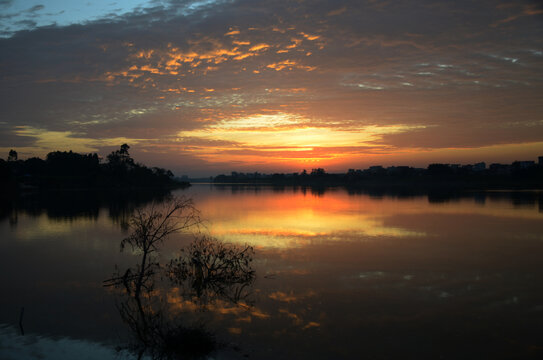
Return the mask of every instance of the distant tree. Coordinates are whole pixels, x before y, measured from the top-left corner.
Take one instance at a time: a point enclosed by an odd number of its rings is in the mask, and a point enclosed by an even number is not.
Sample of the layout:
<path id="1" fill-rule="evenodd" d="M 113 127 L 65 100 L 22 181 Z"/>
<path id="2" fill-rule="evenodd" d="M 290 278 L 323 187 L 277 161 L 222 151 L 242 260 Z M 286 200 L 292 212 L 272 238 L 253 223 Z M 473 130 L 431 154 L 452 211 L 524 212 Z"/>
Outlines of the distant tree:
<path id="1" fill-rule="evenodd" d="M 107 156 L 107 160 L 110 165 L 116 167 L 120 167 L 125 168 L 130 167 L 134 165 L 134 160 L 130 156 L 128 150 L 130 147 L 126 144 L 122 144 L 119 150 L 112 152 Z"/>
<path id="2" fill-rule="evenodd" d="M 9 151 L 9 155 L 6 161 L 2 159 L 1 180 L 3 184 L 8 182 L 19 183 L 23 182 L 28 185 L 44 188 L 83 188 L 106 187 L 161 187 L 188 186 L 187 182 L 179 182 L 174 179 L 174 174 L 169 170 L 157 167 L 149 168 L 142 164 L 138 164 L 130 157 L 128 144 L 122 144 L 120 148 L 108 155 L 106 164 L 100 164 L 100 158 L 97 153 L 81 154 L 71 151 L 56 151 L 48 153 L 45 160 L 35 157 L 23 161 L 18 159 L 17 152 L 13 149 Z"/>
<path id="3" fill-rule="evenodd" d="M 326 174 L 325 170 L 322 168 L 315 168 L 317 169 L 312 169 L 311 174 L 311 176 L 322 176 Z"/>
<path id="4" fill-rule="evenodd" d="M 130 147 L 126 143 L 122 145 L 121 145 L 119 153 L 122 155 L 130 156 L 129 155 L 128 150 Z"/>
<path id="5" fill-rule="evenodd" d="M 32 176 L 39 176 L 39 175 L 44 173 L 45 171 L 46 166 L 46 162 L 43 160 L 37 157 L 33 157 L 28 159 L 24 162 L 24 170 L 25 174 L 28 174 Z"/>
<path id="6" fill-rule="evenodd" d="M 356 170 L 351 168 L 352 169 L 348 169 L 348 171 L 345 175 L 345 179 L 349 182 L 355 181 L 357 177 L 357 173 Z"/>
<path id="7" fill-rule="evenodd" d="M 98 171 L 99 161 L 97 154 L 92 154 L 84 155 L 76 153 L 70 150 L 69 152 L 63 151 L 64 152 L 58 151 L 47 153 L 46 160 L 48 168 L 51 173 L 56 175 L 85 176 Z"/>
<path id="8" fill-rule="evenodd" d="M 17 161 L 18 159 L 18 155 L 16 151 L 12 149 L 9 152 L 8 157 L 8 161 Z"/>
<path id="9" fill-rule="evenodd" d="M 1 159 L 0 160 L 0 184 L 5 185 L 11 181 L 12 173 L 10 169 L 9 165 L 5 160 Z M 0 189 L 4 190 L 5 188 L 4 187 L 0 188 Z"/>

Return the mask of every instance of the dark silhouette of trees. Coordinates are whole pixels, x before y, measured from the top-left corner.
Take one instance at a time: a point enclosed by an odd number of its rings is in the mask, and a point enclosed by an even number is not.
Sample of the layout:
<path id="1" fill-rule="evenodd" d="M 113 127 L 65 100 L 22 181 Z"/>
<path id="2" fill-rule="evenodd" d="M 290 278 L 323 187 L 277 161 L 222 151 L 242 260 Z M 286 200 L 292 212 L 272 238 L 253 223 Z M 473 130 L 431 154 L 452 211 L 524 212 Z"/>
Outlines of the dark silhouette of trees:
<path id="1" fill-rule="evenodd" d="M 52 176 L 85 177 L 91 176 L 99 171 L 99 160 L 97 154 L 92 154 L 84 155 L 72 152 L 73 151 L 65 152 L 56 151 L 50 153 L 46 156 L 46 160 L 47 169 L 51 177 Z"/>
<path id="2" fill-rule="evenodd" d="M 130 147 L 126 144 L 122 144 L 120 149 L 110 153 L 107 157 L 108 164 L 112 167 L 121 167 L 125 169 L 129 169 L 134 166 L 134 160 L 130 156 L 128 150 Z"/>
<path id="3" fill-rule="evenodd" d="M 97 154 L 81 154 L 70 151 L 57 151 L 47 154 L 46 159 L 32 158 L 23 161 L 18 159 L 15 150 L 11 150 L 6 167 L 11 175 L 3 177 L 13 179 L 13 186 L 18 185 L 27 188 L 62 189 L 73 188 L 82 189 L 105 188 L 169 188 L 190 185 L 186 182 L 175 181 L 172 171 L 156 167 L 149 168 L 134 161 L 128 151 L 130 147 L 124 143 L 120 148 L 107 156 L 107 161 L 102 164 Z"/>
<path id="4" fill-rule="evenodd" d="M 8 162 L 2 159 L 0 159 L 0 185 L 2 189 L 6 190 L 14 186 L 15 184 L 14 176 Z"/>
<path id="5" fill-rule="evenodd" d="M 323 168 L 314 168 L 316 169 L 312 169 L 310 176 L 319 177 L 321 177 L 327 174 Z"/>
<path id="6" fill-rule="evenodd" d="M 8 157 L 8 161 L 17 161 L 18 159 L 18 155 L 16 151 L 12 149 L 9 152 Z"/>

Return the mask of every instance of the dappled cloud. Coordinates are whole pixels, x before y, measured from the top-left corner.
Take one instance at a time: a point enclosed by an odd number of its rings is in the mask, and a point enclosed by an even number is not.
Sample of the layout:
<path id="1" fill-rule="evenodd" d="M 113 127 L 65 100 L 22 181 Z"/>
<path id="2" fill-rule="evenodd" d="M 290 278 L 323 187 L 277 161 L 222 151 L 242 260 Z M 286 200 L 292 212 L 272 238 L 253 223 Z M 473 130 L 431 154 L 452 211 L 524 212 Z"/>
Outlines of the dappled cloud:
<path id="1" fill-rule="evenodd" d="M 432 162 L 507 162 L 534 159 L 543 153 L 543 108 L 539 94 L 543 91 L 543 8 L 533 1 L 455 2 L 318 1 L 302 2 L 252 0 L 248 1 L 200 1 L 144 2 L 137 8 L 128 7 L 120 13 L 71 14 L 72 23 L 47 11 L 48 5 L 35 11 L 16 12 L 7 4 L 0 25 L 0 89 L 0 150 L 16 149 L 23 157 L 42 155 L 51 150 L 102 151 L 126 142 L 149 163 L 199 175 L 212 175 L 233 170 L 298 171 L 305 167 L 325 167 L 336 172 L 378 164 L 424 166 Z M 453 157 L 462 152 L 461 160 Z"/>

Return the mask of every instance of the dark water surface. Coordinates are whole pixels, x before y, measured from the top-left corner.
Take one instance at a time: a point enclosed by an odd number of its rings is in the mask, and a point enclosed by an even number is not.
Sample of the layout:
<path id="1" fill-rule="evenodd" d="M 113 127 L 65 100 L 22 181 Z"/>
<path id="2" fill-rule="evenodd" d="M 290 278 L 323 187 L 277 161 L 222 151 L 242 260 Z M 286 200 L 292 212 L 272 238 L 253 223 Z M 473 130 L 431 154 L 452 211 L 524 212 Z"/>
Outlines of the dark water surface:
<path id="1" fill-rule="evenodd" d="M 315 191 L 293 188 L 195 185 L 175 194 L 191 196 L 206 222 L 201 231 L 226 242 L 252 245 L 255 249 L 253 265 L 257 278 L 251 288 L 253 306 L 218 299 L 204 310 L 180 295 L 177 287 L 162 289 L 170 313 L 205 327 L 223 345 L 209 358 L 294 359 L 377 359 L 409 357 L 438 359 L 539 358 L 543 357 L 543 194 L 536 192 L 495 192 L 458 195 L 440 194 L 409 196 L 355 193 L 340 189 Z M 118 292 L 101 284 L 116 270 L 132 267 L 139 257 L 137 253 L 119 251 L 119 242 L 129 234 L 124 224 L 135 207 L 145 204 L 153 196 L 123 197 L 58 193 L 37 198 L 32 196 L 3 206 L 0 215 L 0 279 L 2 286 L 0 301 L 0 359 L 123 359 L 138 358 L 125 348 L 131 338 L 130 330 L 118 314 Z M 168 261 L 193 240 L 193 235 L 186 233 L 173 235 L 160 251 L 161 258 Z"/>

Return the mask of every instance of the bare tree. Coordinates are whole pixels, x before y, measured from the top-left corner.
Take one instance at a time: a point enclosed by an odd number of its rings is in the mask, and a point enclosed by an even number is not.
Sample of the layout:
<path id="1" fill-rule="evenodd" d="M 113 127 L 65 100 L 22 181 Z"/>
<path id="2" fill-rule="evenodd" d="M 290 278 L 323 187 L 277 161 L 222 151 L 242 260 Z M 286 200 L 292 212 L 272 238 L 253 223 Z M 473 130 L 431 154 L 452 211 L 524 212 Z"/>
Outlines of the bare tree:
<path id="1" fill-rule="evenodd" d="M 133 348 L 141 359 L 145 353 L 153 359 L 204 358 L 217 347 L 214 335 L 200 326 L 187 325 L 185 320 L 170 312 L 168 302 L 163 296 L 172 283 L 180 287 L 182 296 L 191 301 L 196 301 L 203 306 L 215 300 L 224 299 L 247 307 L 250 302 L 246 299 L 252 293 L 250 289 L 255 277 L 255 273 L 251 266 L 254 249 L 249 246 L 240 247 L 232 244 L 225 244 L 216 239 L 203 235 L 199 236 L 187 247 L 181 250 L 181 257 L 171 260 L 165 267 L 159 263 L 158 253 L 165 239 L 171 234 L 201 225 L 200 217 L 191 200 L 186 198 L 174 198 L 165 205 L 155 205 L 135 211 L 129 222 L 131 234 L 121 241 L 121 252 L 128 246 L 141 257 L 135 267 L 127 269 L 123 276 L 118 273 L 112 278 L 104 281 L 104 286 L 114 286 L 122 289 L 120 300 L 117 304 L 120 316 L 129 326 L 137 340 Z M 172 282 L 161 282 L 164 277 Z"/>
<path id="2" fill-rule="evenodd" d="M 192 199 L 184 197 L 175 197 L 159 205 L 155 203 L 148 207 L 136 209 L 128 224 L 131 234 L 120 242 L 121 252 L 129 245 L 133 251 L 141 252 L 141 262 L 135 269 L 128 269 L 123 276 L 119 276 L 105 281 L 105 285 L 114 285 L 118 283 L 124 283 L 125 287 L 129 294 L 133 291 L 138 298 L 142 288 L 147 286 L 147 279 L 155 274 L 160 267 L 155 255 L 166 238 L 171 234 L 195 228 L 201 224 L 200 213 L 194 206 Z"/>

